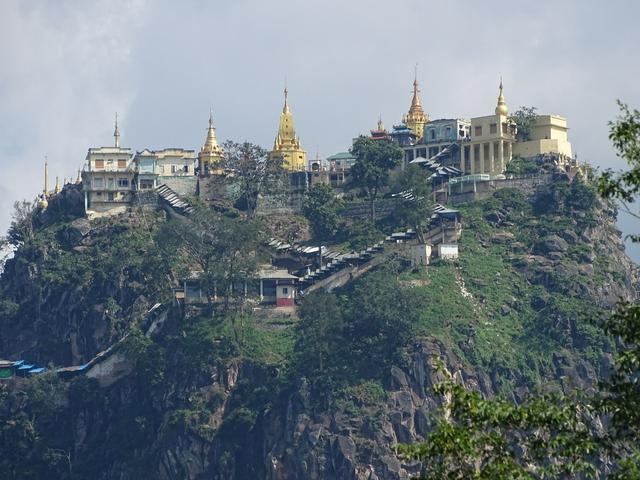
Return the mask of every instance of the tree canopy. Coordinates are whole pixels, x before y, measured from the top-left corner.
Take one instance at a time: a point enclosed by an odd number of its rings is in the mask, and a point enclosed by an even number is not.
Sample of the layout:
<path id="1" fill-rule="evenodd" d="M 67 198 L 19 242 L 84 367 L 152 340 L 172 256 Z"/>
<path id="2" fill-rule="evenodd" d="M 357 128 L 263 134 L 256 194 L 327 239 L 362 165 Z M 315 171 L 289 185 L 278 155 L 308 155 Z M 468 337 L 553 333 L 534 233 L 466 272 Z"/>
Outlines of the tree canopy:
<path id="1" fill-rule="evenodd" d="M 331 187 L 325 184 L 315 184 L 306 193 L 303 205 L 303 212 L 305 216 L 309 221 L 315 237 L 319 239 L 324 239 L 333 236 L 337 232 L 339 224 L 339 211 L 342 207 L 342 201 L 336 197 Z"/>
<path id="2" fill-rule="evenodd" d="M 402 159 L 403 153 L 402 149 L 395 143 L 387 139 L 372 139 L 361 135 L 354 143 L 351 152 L 356 158 L 356 160 L 350 171 L 354 184 L 362 188 L 365 192 L 368 198 L 370 205 L 370 214 L 373 222 L 375 219 L 375 201 L 382 187 L 387 186 L 389 175 L 389 171 L 398 166 Z"/>
<path id="3" fill-rule="evenodd" d="M 537 115 L 536 113 L 537 107 L 531 107 L 522 106 L 509 117 L 517 126 L 517 140 L 522 141 L 526 141 L 530 140 L 531 132 L 532 128 L 535 123 Z"/>
<path id="4" fill-rule="evenodd" d="M 225 154 L 224 159 L 224 169 L 233 174 L 236 187 L 236 202 L 245 209 L 251 217 L 256 213 L 259 195 L 275 195 L 283 192 L 287 178 L 282 163 L 282 158 L 269 156 L 267 151 L 260 146 L 247 142 L 239 143 L 228 141 L 223 144 Z"/>

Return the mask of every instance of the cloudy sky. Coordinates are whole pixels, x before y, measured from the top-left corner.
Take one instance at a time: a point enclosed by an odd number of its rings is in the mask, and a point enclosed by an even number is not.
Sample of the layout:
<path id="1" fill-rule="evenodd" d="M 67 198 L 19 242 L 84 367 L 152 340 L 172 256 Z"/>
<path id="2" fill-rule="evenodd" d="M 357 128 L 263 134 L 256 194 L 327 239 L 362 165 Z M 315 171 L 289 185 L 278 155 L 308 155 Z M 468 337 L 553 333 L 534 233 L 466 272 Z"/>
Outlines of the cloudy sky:
<path id="1" fill-rule="evenodd" d="M 123 145 L 137 149 L 175 146 L 196 149 L 204 139 L 210 104 L 213 108 L 219 139 L 248 140 L 270 148 L 276 130 L 286 76 L 297 129 L 308 154 L 326 156 L 349 147 L 351 138 L 375 126 L 379 114 L 387 126 L 398 123 L 409 104 L 414 67 L 417 62 L 424 106 L 432 118 L 477 116 L 493 113 L 500 75 L 504 78 L 506 99 L 512 110 L 521 105 L 535 105 L 540 111 L 568 117 L 571 142 L 580 159 L 604 168 L 623 168 L 607 140 L 607 121 L 615 118 L 617 97 L 640 109 L 640 31 L 637 27 L 640 5 L 636 0 L 541 0 L 525 2 L 484 1 L 378 0 L 198 0 L 177 2 L 156 0 L 98 1 L 1 0 L 0 5 L 0 143 L 0 229 L 7 229 L 13 200 L 34 197 L 42 188 L 42 163 L 47 154 L 52 176 L 75 176 L 90 146 L 111 145 L 114 113 L 119 113 Z M 625 230 L 640 228 L 630 222 L 622 222 Z"/>

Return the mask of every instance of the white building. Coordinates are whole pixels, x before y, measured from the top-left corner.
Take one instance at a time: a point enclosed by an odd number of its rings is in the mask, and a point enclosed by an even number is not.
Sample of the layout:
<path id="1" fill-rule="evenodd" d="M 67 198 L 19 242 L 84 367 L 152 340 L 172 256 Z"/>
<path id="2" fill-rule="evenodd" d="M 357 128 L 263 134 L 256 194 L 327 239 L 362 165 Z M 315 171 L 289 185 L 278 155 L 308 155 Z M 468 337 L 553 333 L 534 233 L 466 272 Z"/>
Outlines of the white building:
<path id="1" fill-rule="evenodd" d="M 124 211 L 133 199 L 133 193 L 135 189 L 135 176 L 136 172 L 131 149 L 120 147 L 120 135 L 116 119 L 114 134 L 114 147 L 106 147 L 90 148 L 87 153 L 85 169 L 82 174 L 82 181 L 85 198 L 85 209 L 87 213 L 111 211 L 113 210 Z"/>

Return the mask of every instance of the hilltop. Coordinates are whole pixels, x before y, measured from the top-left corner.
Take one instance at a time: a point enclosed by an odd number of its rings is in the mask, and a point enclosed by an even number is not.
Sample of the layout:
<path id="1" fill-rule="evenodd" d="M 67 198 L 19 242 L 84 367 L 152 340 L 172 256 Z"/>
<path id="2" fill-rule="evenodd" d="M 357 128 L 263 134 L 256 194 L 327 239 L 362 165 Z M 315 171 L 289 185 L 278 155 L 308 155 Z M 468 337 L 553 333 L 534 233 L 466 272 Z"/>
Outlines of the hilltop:
<path id="1" fill-rule="evenodd" d="M 72 202 L 64 208 L 51 203 L 6 266 L 0 285 L 1 355 L 50 367 L 49 373 L 0 383 L 0 440 L 5 457 L 0 460 L 2 478 L 238 478 L 333 478 L 356 479 L 408 478 L 420 465 L 403 462 L 394 454 L 394 444 L 423 439 L 438 401 L 430 389 L 438 379 L 433 368 L 437 358 L 461 381 L 488 396 L 501 395 L 518 401 L 535 389 L 568 389 L 576 384 L 587 388 L 610 371 L 613 346 L 597 325 L 620 299 L 637 299 L 637 272 L 626 255 L 615 221 L 616 209 L 598 200 L 592 185 L 560 175 L 528 192 L 510 188 L 499 189 L 480 200 L 455 206 L 463 217 L 458 259 L 412 267 L 400 250 L 389 247 L 385 261 L 331 292 L 320 291 L 304 296 L 295 315 L 271 309 L 200 308 L 189 311 L 175 298 L 186 268 L 168 233 L 181 233 L 181 216 L 142 210 L 90 221 L 73 208 L 73 187 L 57 200 Z M 90 374 L 58 375 L 54 367 L 82 365 L 113 345 L 106 356 L 118 359 L 119 367 L 106 372 L 110 360 L 96 362 Z M 242 218 L 228 211 L 219 217 L 235 243 L 247 241 Z M 359 238 L 377 239 L 395 230 L 393 215 L 379 221 L 374 232 L 358 232 Z M 256 237 L 264 246 L 277 228 L 257 221 Z M 309 232 L 303 217 L 281 228 Z M 334 248 L 348 248 L 337 232 Z"/>

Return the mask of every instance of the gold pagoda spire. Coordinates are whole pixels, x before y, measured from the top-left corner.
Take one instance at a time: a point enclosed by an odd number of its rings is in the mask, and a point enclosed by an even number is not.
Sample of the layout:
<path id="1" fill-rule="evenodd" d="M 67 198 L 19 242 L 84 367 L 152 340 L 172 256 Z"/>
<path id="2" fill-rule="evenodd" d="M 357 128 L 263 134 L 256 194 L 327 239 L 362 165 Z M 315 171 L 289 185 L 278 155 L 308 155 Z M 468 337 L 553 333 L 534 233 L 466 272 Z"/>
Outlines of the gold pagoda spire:
<path id="1" fill-rule="evenodd" d="M 43 193 L 39 196 L 38 205 L 43 210 L 48 207 L 48 199 L 47 201 L 48 193 L 48 164 L 47 157 L 45 156 L 44 179 L 44 186 Z"/>
<path id="2" fill-rule="evenodd" d="M 54 190 L 55 195 L 56 194 L 60 193 L 59 177 L 57 175 L 56 177 L 56 182 Z"/>
<path id="3" fill-rule="evenodd" d="M 222 162 L 224 157 L 222 148 L 218 144 L 215 128 L 213 124 L 213 119 L 212 110 L 210 107 L 210 113 L 208 123 L 207 135 L 204 143 L 198 155 L 200 174 L 202 176 L 213 173 L 214 174 L 223 174 L 223 167 Z"/>
<path id="4" fill-rule="evenodd" d="M 45 157 L 44 180 L 44 185 L 43 194 L 45 198 L 49 195 L 48 186 L 48 159 L 46 155 Z"/>
<path id="5" fill-rule="evenodd" d="M 418 139 L 423 138 L 424 129 L 424 125 L 429 121 L 429 117 L 425 113 L 423 109 L 420 97 L 420 91 L 418 87 L 417 74 L 417 65 L 416 63 L 413 87 L 413 94 L 411 104 L 408 113 L 403 118 L 404 122 L 409 129 L 411 129 Z"/>
<path id="6" fill-rule="evenodd" d="M 81 177 L 81 169 L 79 168 L 77 172 L 76 184 L 80 184 L 82 182 Z"/>
<path id="7" fill-rule="evenodd" d="M 289 107 L 288 100 L 288 89 L 285 84 L 284 95 L 284 103 L 279 123 L 278 132 L 274 142 L 274 146 L 270 156 L 273 157 L 281 157 L 283 160 L 283 167 L 291 172 L 296 171 L 305 171 L 307 166 L 307 153 L 302 149 L 299 137 L 296 135 L 292 112 Z"/>
<path id="8" fill-rule="evenodd" d="M 118 126 L 118 115 L 116 111 L 115 116 L 115 127 L 113 137 L 114 135 L 114 143 L 116 148 L 120 148 L 120 134 Z"/>
<path id="9" fill-rule="evenodd" d="M 499 94 L 496 108 L 494 113 L 497 115 L 508 116 L 508 109 L 503 93 L 503 82 L 501 76 L 499 87 Z"/>

